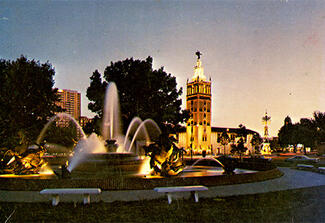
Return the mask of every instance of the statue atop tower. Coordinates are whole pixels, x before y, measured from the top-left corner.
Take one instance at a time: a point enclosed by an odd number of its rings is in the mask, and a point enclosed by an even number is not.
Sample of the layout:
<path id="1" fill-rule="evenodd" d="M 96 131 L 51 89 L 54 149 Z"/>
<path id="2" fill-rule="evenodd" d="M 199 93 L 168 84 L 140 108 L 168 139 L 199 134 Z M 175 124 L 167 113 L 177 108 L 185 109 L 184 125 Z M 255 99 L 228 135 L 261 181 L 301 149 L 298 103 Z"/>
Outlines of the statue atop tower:
<path id="1" fill-rule="evenodd" d="M 199 59 L 201 58 L 199 57 L 203 54 L 199 51 L 197 51 L 196 54 L 198 58 Z"/>
<path id="2" fill-rule="evenodd" d="M 198 51 L 195 53 L 197 57 L 197 62 L 195 67 L 194 68 L 194 74 L 192 78 L 192 81 L 206 81 L 206 76 L 204 74 L 204 70 L 202 66 L 201 60 L 200 60 L 202 53 L 199 51 Z"/>

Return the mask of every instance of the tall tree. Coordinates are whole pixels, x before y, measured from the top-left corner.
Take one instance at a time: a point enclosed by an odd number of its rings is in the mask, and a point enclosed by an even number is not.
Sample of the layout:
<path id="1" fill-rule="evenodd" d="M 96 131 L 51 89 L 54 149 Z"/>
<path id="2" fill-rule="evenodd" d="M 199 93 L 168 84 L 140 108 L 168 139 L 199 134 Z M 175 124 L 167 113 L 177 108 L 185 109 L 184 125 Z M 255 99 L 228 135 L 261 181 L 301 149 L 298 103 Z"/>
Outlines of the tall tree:
<path id="1" fill-rule="evenodd" d="M 220 142 L 223 146 L 224 148 L 224 154 L 226 153 L 225 150 L 226 144 L 227 146 L 230 140 L 230 137 L 228 135 L 226 131 L 223 131 L 221 135 Z"/>
<path id="2" fill-rule="evenodd" d="M 53 116 L 55 111 L 59 111 L 59 107 L 54 103 L 58 100 L 57 89 L 53 89 L 55 71 L 51 64 L 47 63 L 41 64 L 37 61 L 33 60 L 27 60 L 26 57 L 22 56 L 15 61 L 0 59 L 0 81 L 1 85 L 0 90 L 0 147 L 12 148 L 22 143 L 27 145 L 35 140 L 49 117 Z"/>
<path id="3" fill-rule="evenodd" d="M 100 124 L 101 120 L 99 119 L 103 117 L 103 109 L 105 97 L 105 90 L 107 86 L 107 82 L 102 80 L 101 74 L 96 70 L 95 70 L 90 78 L 90 85 L 87 89 L 86 95 L 90 101 L 88 105 L 89 110 L 93 111 L 94 112 L 98 114 L 94 117 L 94 118 L 92 123 L 87 124 L 87 129 L 94 130 L 98 135 L 100 132 L 100 128 L 101 128 Z M 87 132 L 90 133 L 92 132 Z"/>
<path id="4" fill-rule="evenodd" d="M 241 137 L 244 143 L 246 143 L 247 137 L 247 136 L 249 132 L 246 127 L 247 126 L 242 125 L 244 124 L 239 124 L 238 138 L 239 137 Z"/>
<path id="5" fill-rule="evenodd" d="M 231 151 L 229 151 L 233 154 L 237 154 L 235 153 L 239 154 L 241 160 L 242 154 L 243 154 L 247 151 L 247 147 L 245 147 L 244 142 L 244 140 L 242 136 L 237 142 L 236 144 L 232 144 L 231 147 Z"/>
<path id="6" fill-rule="evenodd" d="M 313 120 L 312 120 L 315 132 L 316 138 L 315 136 L 316 141 L 316 144 L 318 144 L 322 142 L 325 142 L 325 111 L 324 113 L 317 111 L 315 111 L 313 115 Z"/>
<path id="7" fill-rule="evenodd" d="M 149 57 L 144 60 L 135 60 L 132 58 L 112 63 L 106 67 L 103 77 L 105 80 L 103 81 L 101 76 L 97 70 L 92 74 L 90 85 L 87 90 L 87 96 L 90 100 L 89 109 L 97 114 L 97 117 L 102 118 L 103 114 L 103 105 L 105 90 L 108 82 L 115 82 L 119 93 L 123 126 L 125 130 L 133 117 L 137 116 L 144 120 L 144 119 L 151 118 L 161 126 L 165 123 L 171 123 L 175 125 L 180 122 L 184 122 L 187 117 L 187 112 L 181 110 L 181 99 L 179 98 L 183 89 L 177 90 L 176 78 L 164 71 L 163 67 L 157 70 L 152 69 L 153 58 Z"/>
<path id="8" fill-rule="evenodd" d="M 284 121 L 284 124 L 279 131 L 278 136 L 279 140 L 279 144 L 283 147 L 287 147 L 288 145 L 292 145 L 294 144 L 294 140 L 293 133 L 295 127 L 294 126 L 292 123 L 291 118 L 288 116 L 287 116 Z"/>
<path id="9" fill-rule="evenodd" d="M 254 133 L 252 138 L 251 141 L 252 146 L 254 149 L 255 153 L 259 153 L 260 151 L 260 145 L 261 145 L 263 141 L 259 134 L 258 133 Z"/>

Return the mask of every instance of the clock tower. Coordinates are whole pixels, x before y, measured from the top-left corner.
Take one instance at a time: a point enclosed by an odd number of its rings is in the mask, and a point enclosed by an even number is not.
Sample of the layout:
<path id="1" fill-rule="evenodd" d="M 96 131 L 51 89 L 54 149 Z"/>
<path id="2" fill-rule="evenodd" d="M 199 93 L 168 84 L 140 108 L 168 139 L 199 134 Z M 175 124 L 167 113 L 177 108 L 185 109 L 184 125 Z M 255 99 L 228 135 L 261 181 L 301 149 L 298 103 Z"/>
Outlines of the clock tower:
<path id="1" fill-rule="evenodd" d="M 194 74 L 191 81 L 187 81 L 186 110 L 190 111 L 190 118 L 187 123 L 186 130 L 186 149 L 195 154 L 200 154 L 204 151 L 209 154 L 211 150 L 211 79 L 207 82 L 204 72 L 201 61 L 201 55 L 200 51 L 196 52 L 197 58 L 196 65 L 194 68 Z"/>

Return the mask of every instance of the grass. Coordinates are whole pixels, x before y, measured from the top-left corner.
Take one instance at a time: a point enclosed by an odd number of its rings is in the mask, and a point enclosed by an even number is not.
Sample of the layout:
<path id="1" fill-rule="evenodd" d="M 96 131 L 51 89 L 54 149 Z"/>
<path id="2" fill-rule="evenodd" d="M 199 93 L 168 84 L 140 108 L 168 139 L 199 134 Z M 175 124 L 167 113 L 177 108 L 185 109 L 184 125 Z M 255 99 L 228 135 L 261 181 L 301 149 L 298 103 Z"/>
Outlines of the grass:
<path id="1" fill-rule="evenodd" d="M 219 197 L 213 198 L 201 198 L 199 203 L 196 203 L 191 200 L 173 200 L 172 204 L 168 206 L 167 199 L 161 199 L 145 201 L 102 203 L 93 203 L 85 206 L 79 203 L 75 204 L 71 203 L 60 203 L 55 207 L 51 206 L 50 202 L 46 203 L 0 203 L 0 221 L 5 222 L 11 213 L 12 215 L 7 222 L 325 222 L 325 213 L 322 212 L 325 202 L 325 186 L 278 192 L 272 192 L 263 194 L 235 196 L 223 198 Z"/>

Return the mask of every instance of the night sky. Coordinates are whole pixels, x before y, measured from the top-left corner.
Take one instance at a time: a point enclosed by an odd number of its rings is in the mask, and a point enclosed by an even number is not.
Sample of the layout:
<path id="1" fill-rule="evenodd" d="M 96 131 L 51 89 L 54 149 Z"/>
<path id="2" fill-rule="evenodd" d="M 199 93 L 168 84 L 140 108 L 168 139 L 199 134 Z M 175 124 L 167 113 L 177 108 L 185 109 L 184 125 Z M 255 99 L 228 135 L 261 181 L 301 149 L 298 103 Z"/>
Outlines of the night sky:
<path id="1" fill-rule="evenodd" d="M 325 111 L 325 69 L 324 65 L 325 41 L 325 1 L 302 0 L 246 1 L 123 1 L 32 1 L 0 1 L 0 58 L 13 60 L 23 54 L 29 58 L 38 60 L 42 63 L 48 61 L 56 68 L 55 87 L 76 90 L 82 93 L 82 115 L 93 116 L 87 108 L 88 101 L 85 95 L 92 72 L 97 68 L 102 74 L 105 67 L 112 62 L 128 58 L 143 59 L 149 56 L 153 56 L 155 68 L 164 67 L 165 71 L 177 77 L 178 87 L 183 87 L 183 100 L 185 100 L 186 79 L 192 77 L 196 59 L 195 53 L 198 49 L 203 54 L 201 57 L 206 76 L 212 78 L 212 126 L 225 127 L 237 127 L 242 123 L 248 128 L 259 131 L 262 135 L 263 129 L 261 119 L 266 110 L 271 117 L 270 134 L 276 136 L 286 116 L 290 116 L 295 123 L 304 117 L 311 117 L 314 110 Z"/>

